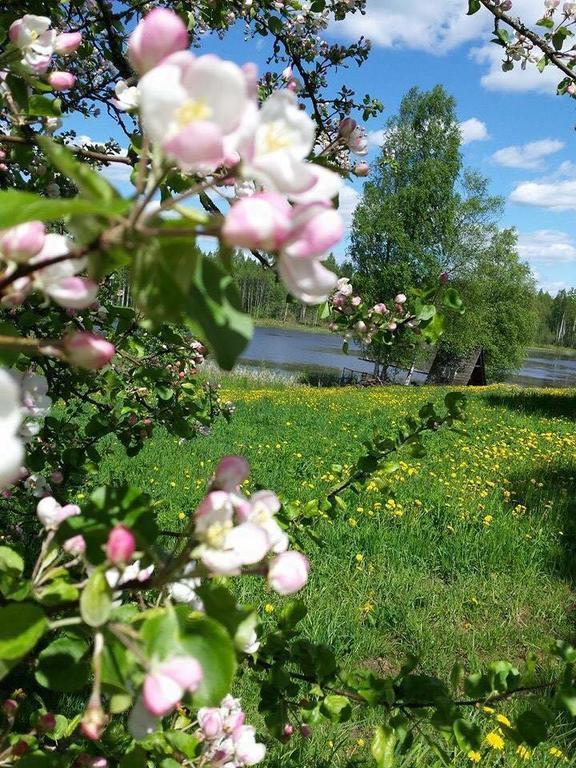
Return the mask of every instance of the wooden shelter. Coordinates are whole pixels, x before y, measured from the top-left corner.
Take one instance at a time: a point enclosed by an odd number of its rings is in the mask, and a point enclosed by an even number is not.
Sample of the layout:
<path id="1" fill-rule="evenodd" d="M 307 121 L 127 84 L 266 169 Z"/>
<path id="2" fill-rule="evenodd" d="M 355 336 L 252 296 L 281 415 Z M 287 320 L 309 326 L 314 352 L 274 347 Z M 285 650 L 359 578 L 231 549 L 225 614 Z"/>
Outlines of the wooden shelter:
<path id="1" fill-rule="evenodd" d="M 483 347 L 476 347 L 468 357 L 454 361 L 444 362 L 437 353 L 431 366 L 425 384 L 445 384 L 457 386 L 485 386 L 487 382 Z"/>

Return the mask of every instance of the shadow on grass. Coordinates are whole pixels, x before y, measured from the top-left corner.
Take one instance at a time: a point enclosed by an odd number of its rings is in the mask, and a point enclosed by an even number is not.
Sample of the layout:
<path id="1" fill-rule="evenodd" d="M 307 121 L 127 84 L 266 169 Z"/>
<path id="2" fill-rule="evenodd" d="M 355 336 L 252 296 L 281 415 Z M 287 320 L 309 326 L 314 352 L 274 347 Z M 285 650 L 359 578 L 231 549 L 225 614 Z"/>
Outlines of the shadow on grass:
<path id="1" fill-rule="evenodd" d="M 500 393 L 487 393 L 482 397 L 487 405 L 499 408 L 506 408 L 527 415 L 532 415 L 573 419 L 576 421 L 576 391 L 568 390 L 563 394 L 518 390 L 518 392 Z"/>
<path id="2" fill-rule="evenodd" d="M 542 569 L 550 576 L 561 579 L 576 590 L 576 459 L 567 456 L 564 461 L 532 470 L 528 476 L 524 474 L 510 477 L 511 501 L 511 514 L 518 509 L 516 505 L 523 505 L 517 514 L 529 516 L 537 522 L 547 523 L 544 527 L 550 531 L 550 539 L 546 547 Z M 576 630 L 576 612 L 571 620 Z M 576 611 L 576 598 L 575 603 L 571 608 L 571 613 Z"/>

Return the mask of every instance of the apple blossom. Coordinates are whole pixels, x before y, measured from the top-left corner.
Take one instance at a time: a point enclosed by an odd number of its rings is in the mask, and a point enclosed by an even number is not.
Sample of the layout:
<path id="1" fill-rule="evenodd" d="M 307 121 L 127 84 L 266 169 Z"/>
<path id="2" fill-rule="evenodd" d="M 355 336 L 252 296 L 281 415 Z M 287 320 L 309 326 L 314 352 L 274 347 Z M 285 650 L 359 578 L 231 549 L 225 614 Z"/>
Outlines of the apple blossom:
<path id="1" fill-rule="evenodd" d="M 75 52 L 82 42 L 82 34 L 79 32 L 69 32 L 67 33 L 61 33 L 57 35 L 54 44 L 54 49 L 55 53 L 66 56 Z"/>
<path id="2" fill-rule="evenodd" d="M 136 548 L 136 540 L 131 530 L 123 525 L 116 525 L 110 532 L 106 545 L 106 555 L 108 560 L 114 565 L 124 565 L 128 563 L 132 557 Z"/>
<path id="3" fill-rule="evenodd" d="M 22 442 L 17 435 L 18 429 L 22 420 L 22 416 L 20 400 L 20 393 L 18 385 L 6 370 L 0 368 L 0 488 L 16 478 L 24 458 L 24 451 Z"/>
<path id="4" fill-rule="evenodd" d="M 248 511 L 244 510 L 239 514 L 240 518 L 256 524 L 265 531 L 268 537 L 268 542 L 269 550 L 277 554 L 286 551 L 288 548 L 289 542 L 287 534 L 281 528 L 274 516 L 280 509 L 281 504 L 277 496 L 270 491 L 262 490 L 253 494 L 250 499 L 250 507 Z"/>
<path id="5" fill-rule="evenodd" d="M 267 250 L 274 251 L 281 247 L 288 237 L 292 224 L 291 220 L 292 212 L 288 201 L 282 196 L 274 192 L 263 192 L 244 198 L 232 206 L 226 217 L 222 232 L 225 242 L 232 246 Z"/>
<path id="6" fill-rule="evenodd" d="M 44 224 L 40 221 L 31 221 L 16 226 L 4 231 L 0 236 L 0 253 L 5 259 L 21 263 L 27 261 L 32 257 L 38 254 L 44 245 L 46 233 Z"/>
<path id="7" fill-rule="evenodd" d="M 63 344 L 63 350 L 67 359 L 73 366 L 90 370 L 97 370 L 108 364 L 115 354 L 115 347 L 105 339 L 87 331 L 80 331 L 65 338 Z"/>
<path id="8" fill-rule="evenodd" d="M 175 602 L 188 604 L 192 610 L 203 611 L 204 607 L 202 600 L 197 596 L 196 589 L 202 585 L 201 579 L 196 577 L 187 577 L 189 573 L 193 572 L 196 568 L 196 564 L 193 560 L 184 567 L 184 578 L 180 578 L 179 580 L 168 585 L 168 590 L 170 595 Z"/>
<path id="9" fill-rule="evenodd" d="M 50 29 L 50 21 L 48 17 L 27 14 L 12 23 L 9 29 L 9 39 L 16 47 L 21 49 L 23 54 L 22 65 L 29 70 L 37 74 L 44 74 L 50 65 L 57 33 Z"/>
<path id="10" fill-rule="evenodd" d="M 290 91 L 285 89 L 274 92 L 263 104 L 255 119 L 254 124 L 240 143 L 240 152 L 244 160 L 242 175 L 247 178 L 253 178 L 268 189 L 286 193 L 302 193 L 312 187 L 316 180 L 305 161 L 313 147 L 315 138 L 315 125 L 311 118 L 299 108 L 297 97 Z"/>
<path id="11" fill-rule="evenodd" d="M 157 666 L 145 677 L 142 695 L 143 705 L 153 716 L 162 717 L 171 712 L 178 704 L 186 692 L 195 692 L 202 681 L 203 674 L 201 666 L 196 659 L 190 656 L 175 656 Z"/>
<path id="12" fill-rule="evenodd" d="M 54 71 L 48 76 L 48 81 L 53 90 L 58 91 L 63 91 L 71 89 L 74 85 L 76 81 L 76 77 L 72 73 L 64 71 Z"/>
<path id="13" fill-rule="evenodd" d="M 313 183 L 306 191 L 297 193 L 289 193 L 288 196 L 291 201 L 295 203 L 305 204 L 321 202 L 325 203 L 338 197 L 343 185 L 342 177 L 333 171 L 313 163 L 308 163 L 306 167 L 306 171 L 313 179 Z"/>
<path id="14" fill-rule="evenodd" d="M 269 539 L 264 529 L 252 523 L 246 522 L 234 525 L 235 502 L 243 505 L 243 500 L 225 492 L 217 490 L 209 493 L 196 510 L 196 534 L 201 543 L 193 552 L 212 573 L 233 575 L 239 573 L 243 565 L 250 565 L 260 562 L 269 551 Z"/>
<path id="15" fill-rule="evenodd" d="M 222 162 L 227 151 L 234 149 L 234 145 L 225 147 L 225 140 L 232 140 L 232 134 L 238 129 L 249 102 L 246 77 L 243 71 L 231 62 L 225 61 L 213 55 L 207 55 L 197 58 L 186 52 L 173 55 L 143 76 L 138 85 L 142 123 L 146 133 L 181 169 L 188 172 L 213 170 Z"/>
<path id="16" fill-rule="evenodd" d="M 394 300 L 395 304 L 401 305 L 405 303 L 407 300 L 406 294 L 400 293 L 395 296 Z"/>
<path id="17" fill-rule="evenodd" d="M 189 41 L 186 26 L 179 16 L 172 11 L 162 8 L 155 8 L 142 19 L 130 37 L 128 43 L 128 56 L 133 66 L 140 74 L 144 74 L 155 67 L 171 54 L 188 49 Z"/>
<path id="18" fill-rule="evenodd" d="M 321 259 L 293 258 L 286 255 L 279 259 L 277 267 L 280 278 L 290 293 L 304 303 L 312 305 L 319 304 L 326 300 L 336 284 L 337 276 L 321 265 Z"/>
<path id="19" fill-rule="evenodd" d="M 346 143 L 350 150 L 350 151 L 359 156 L 365 156 L 368 152 L 368 139 L 365 130 L 358 125 L 350 134 L 346 139 Z"/>
<path id="20" fill-rule="evenodd" d="M 29 260 L 29 263 L 39 266 L 32 276 L 32 286 L 42 291 L 48 296 L 62 306 L 77 309 L 82 309 L 91 305 L 96 297 L 98 286 L 91 280 L 76 277 L 77 273 L 85 268 L 87 261 L 83 258 L 76 258 L 72 256 L 72 243 L 67 237 L 57 234 L 47 234 L 43 246 L 39 252 Z M 62 261 L 42 267 L 42 263 L 49 262 L 59 257 L 63 257 Z M 69 253 L 71 258 L 65 258 Z"/>
<path id="21" fill-rule="evenodd" d="M 121 111 L 131 111 L 137 109 L 139 104 L 139 92 L 137 86 L 129 86 L 124 80 L 120 80 L 115 86 L 114 90 L 116 98 L 111 100 L 114 105 Z"/>
<path id="22" fill-rule="evenodd" d="M 266 751 L 265 745 L 257 742 L 254 727 L 245 724 L 245 714 L 241 709 L 239 701 L 231 696 L 226 696 L 221 702 L 219 707 L 202 708 L 198 711 L 197 718 L 200 730 L 198 734 L 202 742 L 203 747 L 201 757 L 204 764 L 211 765 L 225 765 L 229 768 L 239 768 L 256 764 L 264 759 Z"/>
<path id="23" fill-rule="evenodd" d="M 80 507 L 74 504 L 70 504 L 63 506 L 55 499 L 51 495 L 41 499 L 37 505 L 37 515 L 40 521 L 46 530 L 54 530 L 64 521 L 70 517 L 78 515 L 81 513 Z"/>
<path id="24" fill-rule="evenodd" d="M 295 551 L 288 551 L 280 554 L 270 563 L 268 571 L 268 583 L 272 589 L 281 595 L 290 595 L 300 590 L 306 583 L 308 579 L 309 563 L 306 557 L 300 553 Z"/>

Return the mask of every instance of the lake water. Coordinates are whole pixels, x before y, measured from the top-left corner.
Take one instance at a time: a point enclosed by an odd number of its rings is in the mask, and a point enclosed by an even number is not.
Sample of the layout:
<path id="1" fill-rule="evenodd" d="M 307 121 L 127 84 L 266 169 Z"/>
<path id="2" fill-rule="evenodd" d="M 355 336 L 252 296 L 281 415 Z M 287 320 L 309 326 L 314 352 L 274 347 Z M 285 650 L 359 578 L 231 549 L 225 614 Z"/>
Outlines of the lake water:
<path id="1" fill-rule="evenodd" d="M 351 346 L 349 354 L 345 355 L 342 351 L 342 340 L 337 336 L 328 334 L 290 330 L 279 328 L 256 328 L 253 339 L 241 359 L 245 364 L 265 367 L 282 371 L 297 371 L 311 374 L 318 373 L 340 374 L 345 367 L 359 371 L 372 372 L 374 364 L 359 359 L 360 350 Z M 549 387 L 576 387 L 576 358 L 562 357 L 553 352 L 535 350 L 529 355 L 520 371 L 511 377 L 508 381 L 526 386 Z M 414 381 L 421 381 L 425 377 L 415 374 Z"/>

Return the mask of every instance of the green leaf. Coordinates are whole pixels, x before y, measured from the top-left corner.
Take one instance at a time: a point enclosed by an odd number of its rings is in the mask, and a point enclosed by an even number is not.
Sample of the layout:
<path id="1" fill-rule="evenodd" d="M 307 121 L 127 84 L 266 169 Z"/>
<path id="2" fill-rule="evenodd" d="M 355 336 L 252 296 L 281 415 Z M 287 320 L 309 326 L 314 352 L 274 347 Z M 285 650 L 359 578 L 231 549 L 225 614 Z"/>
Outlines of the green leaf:
<path id="1" fill-rule="evenodd" d="M 459 719 L 454 722 L 453 727 L 454 734 L 459 747 L 464 751 L 477 750 L 481 747 L 482 733 L 480 727 L 463 719 Z"/>
<path id="2" fill-rule="evenodd" d="M 336 694 L 326 696 L 321 707 L 322 714 L 332 722 L 336 723 L 340 722 L 344 722 L 350 719 L 352 712 L 352 710 L 349 699 L 345 696 Z"/>
<path id="3" fill-rule="evenodd" d="M 42 588 L 38 593 L 38 599 L 43 605 L 50 606 L 56 606 L 68 602 L 73 602 L 77 601 L 79 595 L 79 591 L 77 587 L 62 579 L 59 579 Z"/>
<path id="4" fill-rule="evenodd" d="M 28 90 L 28 85 L 25 80 L 10 73 L 6 77 L 6 82 L 12 94 L 22 111 L 26 113 L 28 112 L 29 97 Z"/>
<path id="5" fill-rule="evenodd" d="M 0 590 L 2 594 L 9 597 L 13 591 L 20 586 L 20 581 L 24 568 L 24 562 L 21 556 L 13 550 L 7 547 L 0 546 Z M 1 332 L 1 324 L 0 326 L 0 334 Z"/>
<path id="6" fill-rule="evenodd" d="M 549 17 L 543 17 L 536 22 L 536 25 L 539 26 L 549 29 L 553 29 L 554 27 L 554 22 L 553 18 Z"/>
<path id="7" fill-rule="evenodd" d="M 533 710 L 527 710 L 519 715 L 516 719 L 516 727 L 521 738 L 530 746 L 536 746 L 546 740 L 548 731 L 548 723 L 543 715 Z"/>
<path id="8" fill-rule="evenodd" d="M 90 672 L 90 665 L 86 655 L 89 649 L 87 641 L 81 637 L 67 636 L 59 638 L 43 649 L 38 658 L 38 664 L 35 675 L 37 682 L 44 687 L 59 692 L 69 692 L 79 690 L 87 685 Z"/>
<path id="9" fill-rule="evenodd" d="M 119 199 L 108 201 L 91 201 L 80 198 L 62 199 L 64 198 L 52 199 L 44 198 L 32 193 L 16 190 L 2 190 L 0 194 L 0 228 L 5 228 L 33 220 L 54 221 L 67 216 L 96 214 L 114 216 L 120 215 L 126 212 L 130 206 L 130 201 Z"/>
<path id="10" fill-rule="evenodd" d="M 9 367 L 13 365 L 20 355 L 20 351 L 11 349 L 7 347 L 0 347 L 0 363 L 5 366 Z M 19 337 L 21 336 L 21 332 L 13 324 L 6 322 L 0 322 L 0 336 Z"/>
<path id="11" fill-rule="evenodd" d="M 28 115 L 47 117 L 58 117 L 62 115 L 61 100 L 58 98 L 53 99 L 37 94 L 35 94 L 30 97 L 28 107 Z"/>
<path id="12" fill-rule="evenodd" d="M 455 288 L 449 288 L 446 292 L 444 298 L 444 305 L 449 308 L 458 311 L 463 311 L 463 302 Z"/>
<path id="13" fill-rule="evenodd" d="M 103 570 L 98 569 L 93 571 L 82 593 L 80 601 L 80 608 L 82 617 L 87 624 L 92 627 L 99 627 L 106 623 L 110 615 L 112 608 L 112 591 L 107 581 Z"/>
<path id="14" fill-rule="evenodd" d="M 376 762 L 378 768 L 392 768 L 394 761 L 394 751 L 397 739 L 395 732 L 390 726 L 378 726 L 375 730 L 371 746 L 371 752 Z"/>
<path id="15" fill-rule="evenodd" d="M 231 369 L 251 338 L 253 330 L 252 319 L 242 311 L 240 297 L 232 278 L 216 261 L 204 256 L 198 249 L 192 237 L 175 236 L 161 238 L 141 248 L 136 255 L 132 272 L 132 290 L 135 304 L 153 324 L 164 322 L 187 325 L 195 335 L 208 342 L 213 349 L 218 363 L 224 369 Z"/>
<path id="16" fill-rule="evenodd" d="M 481 5 L 480 0 L 468 0 L 468 10 L 467 15 L 473 15 L 479 11 L 481 7 Z"/>
<path id="17" fill-rule="evenodd" d="M 55 142 L 45 136 L 38 136 L 36 140 L 44 153 L 55 167 L 74 182 L 82 196 L 92 200 L 110 201 L 117 197 L 117 193 L 104 177 L 88 165 L 77 160 L 72 152 L 62 145 Z"/>
<path id="18" fill-rule="evenodd" d="M 173 748 L 188 758 L 193 758 L 196 756 L 197 748 L 200 743 L 198 737 L 192 734 L 186 733 L 182 731 L 169 731 L 165 733 L 166 740 Z"/>
<path id="19" fill-rule="evenodd" d="M 20 658 L 33 649 L 48 627 L 48 623 L 43 610 L 37 605 L 30 603 L 15 603 L 0 608 L 0 660 L 9 661 Z"/>
<path id="20" fill-rule="evenodd" d="M 236 657 L 232 642 L 226 629 L 214 620 L 193 615 L 186 606 L 179 606 L 162 612 L 146 620 L 142 625 L 141 634 L 148 657 L 162 660 L 178 655 L 190 655 L 196 658 L 202 667 L 204 676 L 201 686 L 194 695 L 194 706 L 216 706 L 230 689 L 236 667 Z"/>

